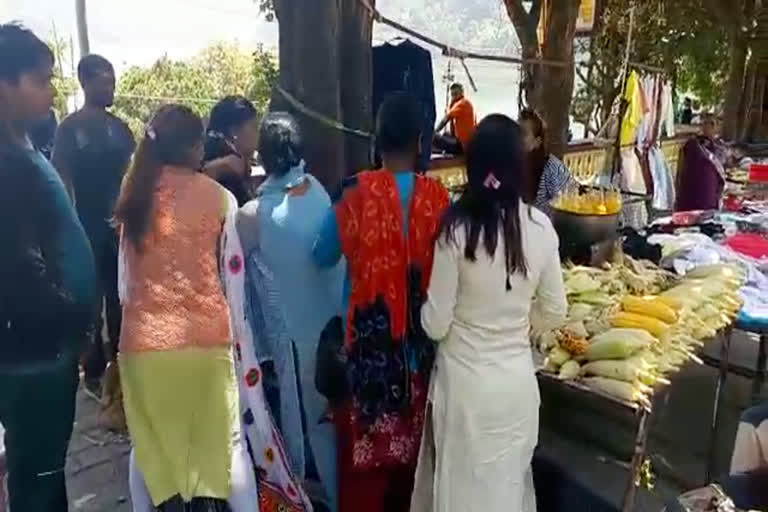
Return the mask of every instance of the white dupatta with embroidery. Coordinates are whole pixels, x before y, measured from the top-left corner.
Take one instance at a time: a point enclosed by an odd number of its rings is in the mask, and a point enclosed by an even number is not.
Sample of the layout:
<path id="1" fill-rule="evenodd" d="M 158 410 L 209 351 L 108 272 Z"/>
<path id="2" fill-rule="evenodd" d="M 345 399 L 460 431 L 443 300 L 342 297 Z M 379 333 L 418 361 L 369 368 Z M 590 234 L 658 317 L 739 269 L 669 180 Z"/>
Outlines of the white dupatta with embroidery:
<path id="1" fill-rule="evenodd" d="M 299 481 L 291 471 L 280 434 L 269 411 L 263 386 L 261 369 L 254 350 L 253 335 L 245 311 L 245 260 L 236 225 L 238 206 L 234 196 L 228 193 L 228 204 L 221 241 L 220 254 L 220 266 L 226 297 L 229 304 L 235 354 L 235 365 L 239 391 L 241 424 L 248 442 L 247 447 L 256 471 L 260 500 L 260 512 L 270 512 L 281 510 L 288 512 L 312 512 L 312 506 Z"/>

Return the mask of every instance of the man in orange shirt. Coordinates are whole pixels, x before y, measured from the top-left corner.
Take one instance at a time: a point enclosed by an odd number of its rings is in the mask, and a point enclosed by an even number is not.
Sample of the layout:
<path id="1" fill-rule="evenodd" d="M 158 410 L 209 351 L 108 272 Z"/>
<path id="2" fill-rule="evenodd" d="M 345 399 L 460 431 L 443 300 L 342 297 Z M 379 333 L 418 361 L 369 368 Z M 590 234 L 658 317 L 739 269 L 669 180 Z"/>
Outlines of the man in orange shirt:
<path id="1" fill-rule="evenodd" d="M 473 104 L 464 96 L 464 90 L 462 84 L 454 83 L 450 86 L 451 102 L 449 108 L 445 116 L 437 126 L 433 145 L 437 150 L 456 155 L 463 154 L 467 144 L 475 130 L 476 120 Z M 450 131 L 447 135 L 439 133 L 450 123 Z"/>

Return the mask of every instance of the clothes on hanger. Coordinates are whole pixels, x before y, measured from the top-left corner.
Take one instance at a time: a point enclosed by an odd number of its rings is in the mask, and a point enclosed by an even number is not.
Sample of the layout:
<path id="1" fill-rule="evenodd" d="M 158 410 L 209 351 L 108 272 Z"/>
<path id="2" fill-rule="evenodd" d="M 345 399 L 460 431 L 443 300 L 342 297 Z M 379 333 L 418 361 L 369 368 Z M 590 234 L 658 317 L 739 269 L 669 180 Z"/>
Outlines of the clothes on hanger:
<path id="1" fill-rule="evenodd" d="M 372 51 L 373 73 L 373 108 L 374 114 L 386 98 L 395 92 L 407 92 L 421 102 L 424 115 L 420 154 L 417 166 L 418 171 L 425 171 L 429 165 L 431 145 L 436 118 L 436 111 L 432 57 L 429 51 L 407 39 L 396 38 L 383 44 L 374 46 Z"/>

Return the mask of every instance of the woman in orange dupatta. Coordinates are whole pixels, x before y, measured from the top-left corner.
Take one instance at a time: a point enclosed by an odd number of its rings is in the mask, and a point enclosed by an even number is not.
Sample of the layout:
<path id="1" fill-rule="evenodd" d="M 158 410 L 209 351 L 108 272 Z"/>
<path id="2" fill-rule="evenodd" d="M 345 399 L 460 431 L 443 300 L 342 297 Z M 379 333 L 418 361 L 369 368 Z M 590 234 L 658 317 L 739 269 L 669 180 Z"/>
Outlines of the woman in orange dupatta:
<path id="1" fill-rule="evenodd" d="M 417 101 L 405 95 L 396 95 L 384 102 L 378 114 L 376 135 L 384 166 L 384 170 L 363 172 L 348 180 L 341 197 L 330 210 L 314 249 L 315 262 L 324 268 L 333 265 L 344 255 L 348 265 L 344 291 L 344 351 L 347 357 L 347 392 L 336 400 L 332 416 L 338 431 L 339 512 L 395 512 L 408 511 L 424 418 L 427 385 L 434 358 L 434 346 L 421 328 L 419 310 L 424 300 L 431 272 L 434 242 L 442 214 L 448 204 L 448 193 L 437 181 L 413 173 L 419 147 L 421 112 Z"/>

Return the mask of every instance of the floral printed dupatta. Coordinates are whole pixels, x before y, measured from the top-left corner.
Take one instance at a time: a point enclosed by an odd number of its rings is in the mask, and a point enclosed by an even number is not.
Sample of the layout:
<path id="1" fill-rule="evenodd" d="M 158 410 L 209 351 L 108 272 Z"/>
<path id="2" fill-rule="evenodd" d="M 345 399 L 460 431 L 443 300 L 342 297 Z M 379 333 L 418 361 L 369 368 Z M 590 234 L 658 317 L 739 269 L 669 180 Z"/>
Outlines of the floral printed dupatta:
<path id="1" fill-rule="evenodd" d="M 261 369 L 254 349 L 253 334 L 246 316 L 245 305 L 245 279 L 244 256 L 236 225 L 238 207 L 236 199 L 228 193 L 229 203 L 225 219 L 220 252 L 220 267 L 230 310 L 235 351 L 235 366 L 239 390 L 241 421 L 247 441 L 248 452 L 255 467 L 259 494 L 259 512 L 312 512 L 312 506 L 300 483 L 291 470 L 284 448 L 283 441 L 269 411 L 263 386 Z"/>
<path id="2" fill-rule="evenodd" d="M 342 250 L 347 260 L 351 284 L 345 331 L 345 347 L 349 357 L 348 378 L 351 385 L 352 398 L 333 415 L 341 434 L 352 441 L 352 461 L 355 468 L 360 469 L 415 464 L 423 425 L 427 386 L 434 359 L 434 346 L 420 326 L 420 309 L 425 299 L 431 271 L 435 238 L 443 212 L 448 204 L 448 193 L 437 181 L 421 176 L 415 176 L 406 231 L 397 186 L 392 173 L 385 171 L 358 173 L 355 185 L 347 190 L 335 207 Z"/>

